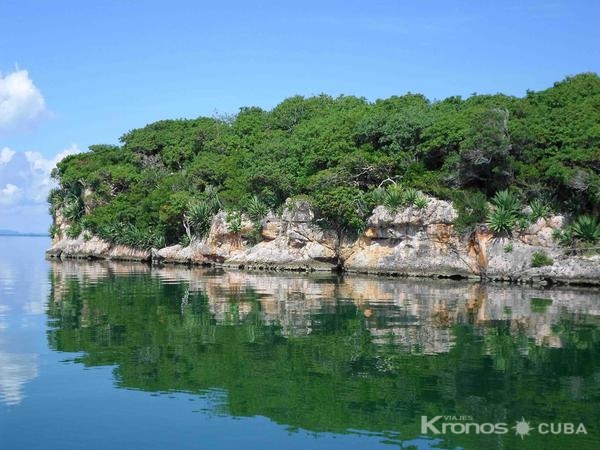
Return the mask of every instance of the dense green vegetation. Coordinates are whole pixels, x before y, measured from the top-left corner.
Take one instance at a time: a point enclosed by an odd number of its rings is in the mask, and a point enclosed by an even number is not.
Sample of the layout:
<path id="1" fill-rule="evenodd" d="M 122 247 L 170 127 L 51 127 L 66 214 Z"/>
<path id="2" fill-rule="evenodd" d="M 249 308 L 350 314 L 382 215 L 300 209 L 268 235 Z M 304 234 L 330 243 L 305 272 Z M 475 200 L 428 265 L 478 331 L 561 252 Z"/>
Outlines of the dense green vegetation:
<path id="1" fill-rule="evenodd" d="M 347 297 L 326 302 L 310 313 L 302 307 L 291 315 L 283 311 L 267 323 L 260 296 L 250 288 L 221 285 L 216 299 L 214 290 L 190 292 L 188 283 L 162 283 L 152 275 L 120 276 L 115 274 L 86 283 L 81 277 L 60 277 L 52 278 L 48 312 L 51 329 L 48 334 L 50 348 L 63 352 L 77 352 L 76 361 L 87 366 L 113 366 L 118 387 L 155 392 L 188 392 L 202 396 L 216 390 L 224 393 L 215 410 L 236 416 L 265 416 L 294 430 L 300 428 L 321 432 L 399 433 L 403 442 L 420 436 L 420 415 L 461 414 L 474 416 L 476 422 L 510 422 L 524 416 L 534 424 L 542 422 L 584 422 L 589 434 L 594 436 L 600 423 L 600 372 L 600 338 L 598 316 L 559 309 L 551 330 L 562 347 L 538 345 L 528 332 L 534 325 L 508 319 L 480 322 L 476 313 L 436 324 L 395 304 L 355 302 Z M 442 448 L 517 448 L 522 442 L 512 429 L 507 435 L 454 435 Z M 586 448 L 586 435 L 542 435 L 535 433 L 528 437 L 528 448 Z M 541 315 L 553 300 L 532 298 L 532 309 Z M 426 354 L 425 347 L 439 341 L 440 354 Z M 476 291 L 475 297 L 482 305 L 488 302 L 485 291 Z M 297 308 L 302 294 L 290 291 L 290 300 Z M 309 334 L 297 336 L 286 327 L 306 330 L 310 323 Z M 320 285 L 340 283 L 334 278 L 319 278 Z M 395 293 L 407 288 L 398 282 Z M 384 288 L 372 287 L 372 292 L 385 292 Z M 452 344 L 445 349 L 445 334 Z M 535 320 L 551 320 L 538 315 Z"/>
<path id="2" fill-rule="evenodd" d="M 169 244 L 206 232 L 210 217 L 217 208 L 248 212 L 256 223 L 268 208 L 276 210 L 289 197 L 302 196 L 311 200 L 320 215 L 321 222 L 341 231 L 360 230 L 375 204 L 384 201 L 392 209 L 406 203 L 425 208 L 426 202 L 419 192 L 455 201 L 461 215 L 456 224 L 464 230 L 479 222 L 488 222 L 499 234 L 506 234 L 553 210 L 580 215 L 597 216 L 600 211 L 600 78 L 595 74 L 582 74 L 567 78 L 542 92 L 528 92 L 523 99 L 504 95 L 474 95 L 466 99 L 455 97 L 433 102 L 420 95 L 411 93 L 373 102 L 350 96 L 305 98 L 298 96 L 286 99 L 269 112 L 255 107 L 242 107 L 236 116 L 160 121 L 122 135 L 121 146 L 95 145 L 88 152 L 63 159 L 55 174 L 61 185 L 49 195 L 52 210 L 59 208 L 76 226 L 72 234 L 83 229 L 106 238 L 142 246 Z M 581 240 L 596 242 L 600 228 L 596 230 L 564 234 L 563 241 Z M 516 201 L 510 208 L 498 205 L 498 194 Z M 531 213 L 522 218 L 521 208 L 529 203 Z"/>

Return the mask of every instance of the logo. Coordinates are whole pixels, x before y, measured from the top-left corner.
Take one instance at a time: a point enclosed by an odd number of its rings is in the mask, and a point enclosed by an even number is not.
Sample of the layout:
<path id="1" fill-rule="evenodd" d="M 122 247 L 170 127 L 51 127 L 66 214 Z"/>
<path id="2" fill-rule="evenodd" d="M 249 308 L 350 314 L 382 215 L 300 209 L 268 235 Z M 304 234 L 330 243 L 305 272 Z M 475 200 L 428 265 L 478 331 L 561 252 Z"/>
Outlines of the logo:
<path id="1" fill-rule="evenodd" d="M 421 415 L 421 433 L 438 435 L 447 434 L 508 434 L 511 428 L 515 430 L 515 435 L 520 436 L 522 440 L 532 432 L 536 432 L 541 435 L 550 434 L 587 434 L 587 431 L 583 423 L 576 424 L 572 423 L 540 423 L 536 426 L 532 426 L 530 421 L 526 421 L 523 416 L 520 421 L 516 421 L 515 426 L 509 428 L 508 423 L 480 423 L 474 422 L 472 416 L 440 416 L 430 418 Z"/>

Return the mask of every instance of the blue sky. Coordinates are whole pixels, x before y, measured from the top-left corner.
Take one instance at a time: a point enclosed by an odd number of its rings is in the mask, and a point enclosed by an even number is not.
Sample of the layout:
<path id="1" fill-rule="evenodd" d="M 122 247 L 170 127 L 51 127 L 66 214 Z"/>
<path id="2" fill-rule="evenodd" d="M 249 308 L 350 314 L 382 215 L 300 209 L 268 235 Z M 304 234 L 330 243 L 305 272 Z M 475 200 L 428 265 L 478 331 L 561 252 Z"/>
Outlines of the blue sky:
<path id="1" fill-rule="evenodd" d="M 0 228 L 45 230 L 49 222 L 41 195 L 51 186 L 46 173 L 60 156 L 100 143 L 116 143 L 124 132 L 159 119 L 236 113 L 240 106 L 260 106 L 268 109 L 290 95 L 339 94 L 363 96 L 371 100 L 416 91 L 436 100 L 449 96 L 500 92 L 521 96 L 527 89 L 542 90 L 568 75 L 589 71 L 600 72 L 600 2 L 594 1 L 325 1 L 236 1 L 52 0 L 0 0 Z"/>

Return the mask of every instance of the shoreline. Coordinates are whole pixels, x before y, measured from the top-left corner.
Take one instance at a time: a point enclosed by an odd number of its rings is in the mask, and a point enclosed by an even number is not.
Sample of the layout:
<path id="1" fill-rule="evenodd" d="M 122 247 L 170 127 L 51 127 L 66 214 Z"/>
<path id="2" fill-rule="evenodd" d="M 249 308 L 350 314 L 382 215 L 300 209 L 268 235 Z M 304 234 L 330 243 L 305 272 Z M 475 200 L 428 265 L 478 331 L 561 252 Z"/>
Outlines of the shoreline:
<path id="1" fill-rule="evenodd" d="M 566 223 L 563 215 L 542 218 L 509 237 L 497 237 L 484 225 L 477 226 L 469 233 L 458 233 L 453 224 L 457 214 L 451 202 L 429 197 L 426 208 L 407 207 L 394 213 L 381 206 L 375 207 L 364 231 L 358 235 L 350 235 L 319 227 L 311 220 L 314 216 L 311 205 L 303 201 L 290 202 L 281 217 L 271 214 L 262 221 L 260 239 L 253 238 L 254 224 L 243 216 L 238 232 L 229 231 L 226 213 L 222 211 L 215 215 L 206 236 L 193 238 L 188 246 L 177 244 L 158 249 L 141 249 L 107 241 L 87 233 L 71 238 L 62 233 L 54 238 L 45 256 L 56 259 L 98 259 L 132 261 L 154 265 L 211 266 L 239 270 L 277 272 L 337 272 L 375 275 L 385 277 L 458 279 L 517 284 L 600 286 L 600 254 L 590 250 L 578 255 L 558 245 L 552 235 Z M 536 257 L 541 255 L 544 261 L 536 264 Z M 69 224 L 62 222 L 61 229 L 67 229 Z"/>

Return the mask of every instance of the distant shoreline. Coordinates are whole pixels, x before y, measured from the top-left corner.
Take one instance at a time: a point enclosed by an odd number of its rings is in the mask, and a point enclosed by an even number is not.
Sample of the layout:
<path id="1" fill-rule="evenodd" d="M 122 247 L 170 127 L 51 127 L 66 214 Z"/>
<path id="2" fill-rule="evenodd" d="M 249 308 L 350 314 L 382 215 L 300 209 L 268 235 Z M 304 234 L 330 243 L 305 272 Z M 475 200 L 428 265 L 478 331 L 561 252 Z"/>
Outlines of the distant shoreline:
<path id="1" fill-rule="evenodd" d="M 4 232 L 0 232 L 0 237 L 50 237 L 49 234 L 41 233 L 22 233 L 16 232 L 12 233 Z"/>

